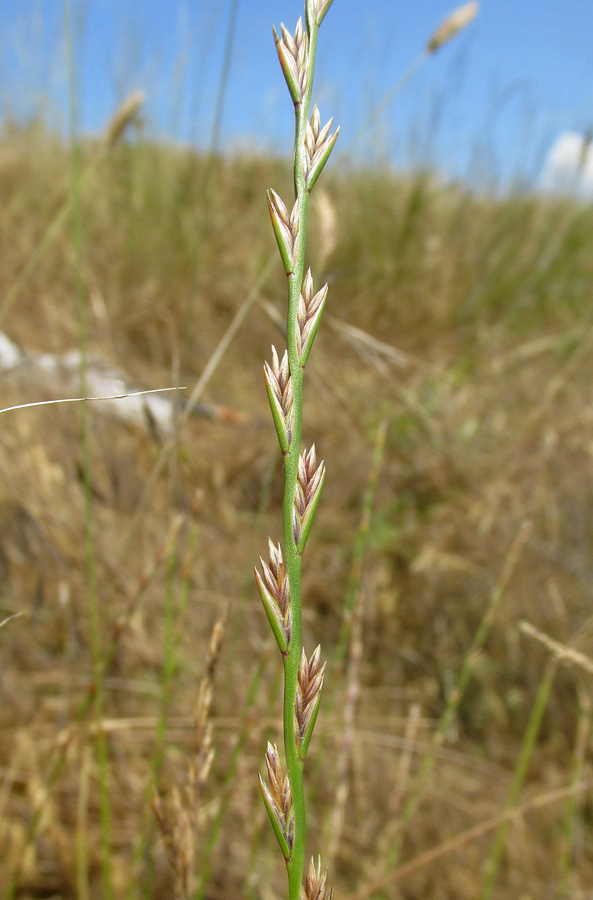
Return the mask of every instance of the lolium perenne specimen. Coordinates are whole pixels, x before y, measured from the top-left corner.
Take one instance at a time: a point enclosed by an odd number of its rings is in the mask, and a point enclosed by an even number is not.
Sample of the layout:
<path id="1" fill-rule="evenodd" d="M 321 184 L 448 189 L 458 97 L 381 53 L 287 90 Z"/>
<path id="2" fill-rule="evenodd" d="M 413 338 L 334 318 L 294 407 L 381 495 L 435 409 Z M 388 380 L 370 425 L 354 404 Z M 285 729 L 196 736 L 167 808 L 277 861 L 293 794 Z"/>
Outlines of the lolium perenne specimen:
<path id="1" fill-rule="evenodd" d="M 315 447 L 301 448 L 304 369 L 314 341 L 327 295 L 327 285 L 315 292 L 311 271 L 304 271 L 306 234 L 309 196 L 336 142 L 338 130 L 330 134 L 332 120 L 323 126 L 316 105 L 309 116 L 318 30 L 333 0 L 305 0 L 305 26 L 300 18 L 293 35 L 282 24 L 280 36 L 273 30 L 279 60 L 295 109 L 294 180 L 295 201 L 290 211 L 276 191 L 268 190 L 269 212 L 288 283 L 287 347 L 281 358 L 273 346 L 271 364 L 265 363 L 264 374 L 272 415 L 284 461 L 283 544 L 269 542 L 269 559 L 255 573 L 263 605 L 281 654 L 284 668 L 283 724 L 285 767 L 277 746 L 269 743 L 265 756 L 267 783 L 259 776 L 263 799 L 287 866 L 289 900 L 324 900 L 326 893 L 326 873 L 322 872 L 320 859 L 311 862 L 303 885 L 306 828 L 303 777 L 304 764 L 319 709 L 324 673 L 319 647 L 308 657 L 301 643 L 301 563 L 326 474 L 323 462 L 317 463 Z"/>

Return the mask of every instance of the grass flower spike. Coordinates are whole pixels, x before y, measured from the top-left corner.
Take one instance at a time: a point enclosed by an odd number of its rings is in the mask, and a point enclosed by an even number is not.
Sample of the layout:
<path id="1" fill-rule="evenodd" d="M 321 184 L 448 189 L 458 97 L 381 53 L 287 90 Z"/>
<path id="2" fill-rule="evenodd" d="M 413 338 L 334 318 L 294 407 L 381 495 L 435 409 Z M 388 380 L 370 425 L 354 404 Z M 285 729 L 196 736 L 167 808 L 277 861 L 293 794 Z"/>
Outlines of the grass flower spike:
<path id="1" fill-rule="evenodd" d="M 316 105 L 309 115 L 318 30 L 333 0 L 306 0 L 305 26 L 300 18 L 293 35 L 282 25 L 279 34 L 273 30 L 277 53 L 295 110 L 294 178 L 295 196 L 291 209 L 274 190 L 267 191 L 269 212 L 288 283 L 287 346 L 281 358 L 273 346 L 271 363 L 263 366 L 270 407 L 284 462 L 283 546 L 269 542 L 269 564 L 261 560 L 261 572 L 255 573 L 264 608 L 282 657 L 284 672 L 283 724 L 285 765 L 283 769 L 276 745 L 268 744 L 266 759 L 269 787 L 259 777 L 264 802 L 287 866 L 289 900 L 325 900 L 326 875 L 312 862 L 304 884 L 306 824 L 303 779 L 304 763 L 319 709 L 325 668 L 318 646 L 309 659 L 301 641 L 301 571 L 302 559 L 318 505 L 325 474 L 324 462 L 317 464 L 314 444 L 307 451 L 301 447 L 304 370 L 312 348 L 327 296 L 327 285 L 314 292 L 312 272 L 304 266 L 308 207 L 308 199 L 335 145 L 339 130 L 331 133 L 332 120 L 323 125 Z"/>
<path id="2" fill-rule="evenodd" d="M 426 52 L 430 54 L 434 53 L 447 43 L 468 25 L 471 23 L 478 13 L 479 5 L 477 0 L 472 0 L 453 11 L 441 24 L 432 35 L 426 46 Z"/>

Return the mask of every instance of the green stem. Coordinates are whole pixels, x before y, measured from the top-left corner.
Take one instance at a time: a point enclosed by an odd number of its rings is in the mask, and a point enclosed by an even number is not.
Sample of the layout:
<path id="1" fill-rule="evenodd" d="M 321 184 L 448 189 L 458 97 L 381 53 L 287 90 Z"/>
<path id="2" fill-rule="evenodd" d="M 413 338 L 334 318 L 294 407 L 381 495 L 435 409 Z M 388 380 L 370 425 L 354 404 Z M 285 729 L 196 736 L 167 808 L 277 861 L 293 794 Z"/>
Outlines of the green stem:
<path id="1" fill-rule="evenodd" d="M 586 692 L 582 688 L 579 692 L 579 715 L 573 761 L 571 785 L 576 791 L 568 800 L 564 824 L 565 844 L 561 857 L 561 887 L 560 900 L 570 900 L 570 897 L 575 896 L 581 879 L 579 861 L 579 854 L 577 841 L 579 828 L 583 826 L 580 820 L 583 815 L 582 800 L 576 792 L 579 785 L 585 781 L 584 771 L 586 754 L 590 741 L 593 722 L 591 705 Z"/>
<path id="2" fill-rule="evenodd" d="M 298 672 L 301 654 L 301 559 L 294 542 L 292 521 L 302 434 L 303 376 L 296 345 L 297 312 L 304 274 L 308 199 L 303 162 L 308 115 L 312 89 L 318 26 L 311 21 L 309 34 L 308 59 L 308 86 L 301 103 L 295 106 L 294 182 L 295 196 L 299 204 L 299 232 L 297 261 L 293 272 L 288 278 L 288 297 L 287 336 L 288 354 L 293 393 L 294 423 L 290 448 L 285 458 L 285 487 L 283 507 L 283 527 L 285 562 L 290 588 L 292 620 L 292 633 L 288 652 L 284 660 L 284 740 L 287 774 L 290 782 L 294 815 L 294 840 L 291 859 L 287 863 L 289 886 L 289 900 L 300 900 L 305 857 L 306 818 L 303 779 L 303 763 L 299 758 L 295 733 L 295 707 Z"/>
<path id="3" fill-rule="evenodd" d="M 525 780 L 529 764 L 531 760 L 551 691 L 557 667 L 557 658 L 552 658 L 548 662 L 540 683 L 533 708 L 526 729 L 507 801 L 506 810 L 508 813 L 517 806 Z M 513 821 L 510 817 L 505 817 L 497 831 L 491 853 L 486 865 L 485 876 L 479 900 L 490 900 L 493 894 L 501 861 L 505 850 L 508 834 Z"/>
<path id="4" fill-rule="evenodd" d="M 103 692 L 103 668 L 102 639 L 96 569 L 93 506 L 92 502 L 90 433 L 87 404 L 81 404 L 81 443 L 84 507 L 84 538 L 94 691 L 94 717 L 97 728 L 96 749 L 99 778 L 99 808 L 101 843 L 102 884 L 104 900 L 110 900 L 113 895 L 112 887 L 111 808 L 109 788 L 109 756 L 106 736 L 102 728 L 104 699 Z M 79 373 L 81 396 L 86 396 L 87 335 L 86 302 L 82 273 L 83 245 L 83 219 L 81 189 L 81 164 L 80 151 L 76 134 L 76 110 L 74 76 L 72 14 L 71 0 L 64 2 L 69 98 L 69 122 L 71 161 L 71 200 L 73 235 L 75 258 L 75 277 L 80 357 Z"/>
<path id="5" fill-rule="evenodd" d="M 186 337 L 186 348 L 190 360 L 193 353 L 194 330 L 196 322 L 196 303 L 198 299 L 199 279 L 201 272 L 205 239 L 208 227 L 212 219 L 211 202 L 214 177 L 220 142 L 221 125 L 232 59 L 238 14 L 239 0 L 232 0 L 227 22 L 222 69 L 218 84 L 213 123 L 210 136 L 210 142 L 200 200 L 198 206 L 200 212 L 196 230 L 195 245 L 195 280 L 187 310 L 187 319 L 184 325 L 184 333 Z"/>

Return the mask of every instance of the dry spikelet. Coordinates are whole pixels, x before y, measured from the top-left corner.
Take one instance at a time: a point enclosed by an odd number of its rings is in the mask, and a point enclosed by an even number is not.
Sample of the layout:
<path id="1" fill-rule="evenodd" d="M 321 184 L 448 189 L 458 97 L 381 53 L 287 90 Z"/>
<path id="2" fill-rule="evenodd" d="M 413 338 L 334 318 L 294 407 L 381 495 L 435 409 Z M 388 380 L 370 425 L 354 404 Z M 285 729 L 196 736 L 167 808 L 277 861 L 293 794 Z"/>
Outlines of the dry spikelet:
<path id="1" fill-rule="evenodd" d="M 198 696 L 194 712 L 194 756 L 189 767 L 189 783 L 193 786 L 202 785 L 206 782 L 214 756 L 214 751 L 212 747 L 212 723 L 209 718 L 209 714 L 212 700 L 212 683 L 204 679 L 200 685 Z"/>
<path id="2" fill-rule="evenodd" d="M 198 695 L 194 709 L 194 756 L 189 766 L 188 773 L 188 785 L 190 801 L 195 813 L 198 799 L 197 794 L 199 786 L 205 785 L 214 757 L 214 751 L 212 747 L 212 723 L 210 719 L 210 715 L 213 693 L 213 683 L 216 666 L 218 662 L 228 613 L 228 607 L 224 613 L 222 618 L 216 621 L 211 634 L 205 672 L 198 689 Z"/>
<path id="3" fill-rule="evenodd" d="M 141 91 L 136 91 L 129 95 L 120 105 L 113 115 L 107 127 L 106 139 L 107 145 L 112 146 L 120 138 L 126 128 L 136 117 L 145 100 L 145 93 Z"/>
<path id="4" fill-rule="evenodd" d="M 186 804 L 182 799 L 178 788 L 174 787 L 166 801 L 161 800 L 155 789 L 151 802 L 151 807 L 156 820 L 163 843 L 167 859 L 174 874 L 176 896 L 181 900 L 189 897 L 192 892 L 192 877 L 195 866 L 195 849 L 194 826 Z"/>
<path id="5" fill-rule="evenodd" d="M 221 619 L 217 620 L 212 630 L 205 670 L 198 689 L 198 695 L 194 709 L 194 750 L 183 785 L 174 785 L 163 799 L 154 787 L 151 806 L 163 843 L 166 855 L 174 874 L 176 895 L 181 900 L 193 896 L 198 842 L 200 837 L 197 826 L 199 805 L 202 791 L 209 774 L 214 755 L 212 744 L 212 725 L 210 715 L 213 693 L 213 680 L 220 653 L 228 611 L 227 607 Z"/>
<path id="6" fill-rule="evenodd" d="M 229 610 L 225 610 L 223 618 L 217 620 L 212 630 L 209 647 L 209 656 L 207 664 L 207 672 L 211 679 L 213 675 L 220 652 L 226 623 L 226 618 Z"/>
<path id="7" fill-rule="evenodd" d="M 434 53 L 466 27 L 477 15 L 479 7 L 477 0 L 474 0 L 454 10 L 436 30 L 426 45 L 426 51 L 429 53 Z"/>

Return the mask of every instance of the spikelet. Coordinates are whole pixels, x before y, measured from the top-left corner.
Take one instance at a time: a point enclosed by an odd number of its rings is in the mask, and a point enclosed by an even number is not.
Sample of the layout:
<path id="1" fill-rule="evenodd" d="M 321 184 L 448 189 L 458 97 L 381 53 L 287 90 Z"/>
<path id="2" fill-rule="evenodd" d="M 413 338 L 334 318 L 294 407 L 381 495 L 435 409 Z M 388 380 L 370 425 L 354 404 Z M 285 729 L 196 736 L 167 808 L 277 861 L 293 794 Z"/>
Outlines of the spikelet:
<path id="1" fill-rule="evenodd" d="M 277 746 L 268 742 L 265 759 L 270 786 L 268 789 L 260 774 L 259 780 L 264 802 L 273 828 L 286 861 L 291 858 L 294 839 L 294 816 L 290 783 L 289 779 L 284 775 L 278 752 Z"/>
<path id="2" fill-rule="evenodd" d="M 305 367 L 319 325 L 329 287 L 325 285 L 313 296 L 313 281 L 310 268 L 304 278 L 298 305 L 295 338 L 296 347 L 300 365 Z"/>
<path id="3" fill-rule="evenodd" d="M 321 858 L 319 855 L 316 866 L 313 858 L 311 858 L 309 869 L 305 881 L 305 885 L 302 894 L 303 900 L 326 900 L 327 870 L 322 873 L 321 868 Z M 333 900 L 333 887 L 327 895 L 327 900 Z"/>
<path id="4" fill-rule="evenodd" d="M 174 874 L 176 897 L 189 897 L 192 890 L 191 881 L 195 866 L 196 853 L 194 819 L 178 787 L 174 786 L 166 800 L 162 799 L 154 788 L 151 800 L 151 808 L 156 821 L 165 851 L 166 856 Z"/>
<path id="5" fill-rule="evenodd" d="M 308 661 L 303 647 L 298 673 L 297 688 L 295 707 L 295 722 L 296 740 L 299 758 L 304 761 L 308 750 L 319 708 L 325 668 L 325 663 L 321 664 L 320 648 L 319 644 Z"/>
<path id="6" fill-rule="evenodd" d="M 294 103 L 300 103 L 304 96 L 308 82 L 307 49 L 307 36 L 303 29 L 302 19 L 299 17 L 294 36 L 289 33 L 282 23 L 281 28 L 281 38 L 273 28 L 275 44 L 283 73 Z"/>
<path id="7" fill-rule="evenodd" d="M 316 462 L 315 445 L 313 444 L 308 452 L 304 451 L 299 458 L 298 471 L 293 510 L 293 537 L 298 553 L 303 554 L 316 509 L 318 504 L 325 475 L 325 468 L 323 460 L 317 468 Z"/>
<path id="8" fill-rule="evenodd" d="M 274 231 L 286 274 L 289 275 L 293 273 L 298 252 L 299 222 L 299 203 L 297 198 L 290 215 L 286 206 L 280 197 L 273 189 L 268 189 L 267 194 L 269 211 Z"/>
<path id="9" fill-rule="evenodd" d="M 289 450 L 292 438 L 294 423 L 293 392 L 287 351 L 286 350 L 280 363 L 276 349 L 272 345 L 272 365 L 264 363 L 264 375 L 272 414 L 282 453 L 285 455 Z"/>
<path id="10" fill-rule="evenodd" d="M 286 655 L 290 644 L 292 620 L 291 614 L 289 581 L 285 569 L 280 545 L 276 546 L 269 539 L 269 564 L 265 563 L 260 556 L 262 575 L 255 569 L 255 577 L 267 617 L 281 652 Z"/>
<path id="11" fill-rule="evenodd" d="M 307 20 L 310 26 L 314 21 L 317 26 L 320 25 L 328 11 L 333 1 L 334 0 L 306 0 L 306 6 Z"/>
<path id="12" fill-rule="evenodd" d="M 329 132 L 334 118 L 330 119 L 322 129 L 319 111 L 315 104 L 311 118 L 307 125 L 305 144 L 304 172 L 307 190 L 311 192 L 320 175 L 335 144 L 339 133 L 339 127 L 331 136 Z"/>

